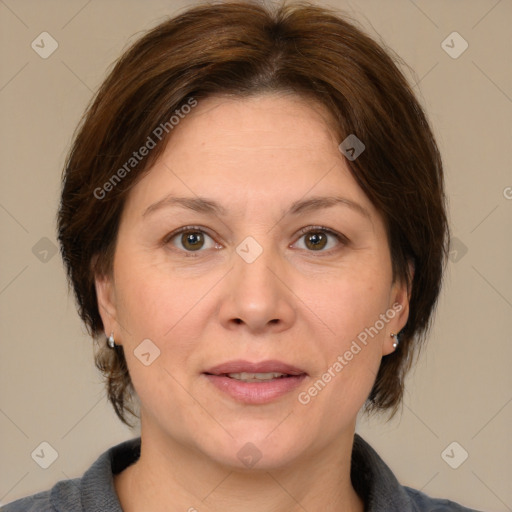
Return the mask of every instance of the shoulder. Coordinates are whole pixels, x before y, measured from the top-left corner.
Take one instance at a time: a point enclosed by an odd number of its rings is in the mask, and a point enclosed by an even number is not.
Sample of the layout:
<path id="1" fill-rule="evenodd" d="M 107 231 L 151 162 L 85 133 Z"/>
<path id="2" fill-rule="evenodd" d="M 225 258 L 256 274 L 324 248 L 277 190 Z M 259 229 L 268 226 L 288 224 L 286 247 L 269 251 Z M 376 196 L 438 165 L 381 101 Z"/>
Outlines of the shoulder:
<path id="1" fill-rule="evenodd" d="M 19 499 L 4 506 L 0 510 L 0 512 L 56 512 L 50 502 L 50 491 L 44 491 L 30 496 Z"/>
<path id="2" fill-rule="evenodd" d="M 41 492 L 19 499 L 4 506 L 0 510 L 0 512 L 77 512 L 81 512 L 82 508 L 80 500 L 80 479 L 64 480 L 57 483 L 49 490 Z"/>
<path id="3" fill-rule="evenodd" d="M 480 512 L 474 509 L 467 508 L 461 505 L 446 499 L 439 499 L 431 498 L 425 494 L 415 489 L 404 486 L 403 488 L 416 508 L 417 512 Z"/>
<path id="4" fill-rule="evenodd" d="M 432 498 L 422 492 L 400 484 L 391 470 L 369 444 L 356 434 L 354 440 L 351 469 L 351 477 L 355 490 L 365 499 L 368 512 L 378 512 L 386 510 L 398 510 L 402 512 L 479 512 L 474 509 L 466 508 L 449 500 Z"/>
<path id="5" fill-rule="evenodd" d="M 55 511 L 50 502 L 50 491 L 45 491 L 33 495 L 25 497 L 3 506 L 0 510 L 2 512 L 55 512 Z"/>
<path id="6" fill-rule="evenodd" d="M 84 474 L 81 478 L 58 481 L 51 489 L 16 500 L 0 508 L 0 512 L 122 512 L 113 483 L 113 474 L 120 472 L 127 466 L 135 461 L 140 455 L 140 437 L 120 443 L 104 452 Z"/>

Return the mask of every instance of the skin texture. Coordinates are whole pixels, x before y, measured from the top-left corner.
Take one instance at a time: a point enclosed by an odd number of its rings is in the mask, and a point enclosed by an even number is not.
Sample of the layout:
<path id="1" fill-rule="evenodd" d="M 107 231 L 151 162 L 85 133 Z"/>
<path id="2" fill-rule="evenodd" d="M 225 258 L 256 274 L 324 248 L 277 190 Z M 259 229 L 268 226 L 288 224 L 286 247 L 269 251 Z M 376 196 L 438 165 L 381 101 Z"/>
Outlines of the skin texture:
<path id="1" fill-rule="evenodd" d="M 175 129 L 163 155 L 130 193 L 122 216 L 114 259 L 113 276 L 97 276 L 96 287 L 105 330 L 123 345 L 133 383 L 141 402 L 141 459 L 115 477 L 115 485 L 124 510 L 293 511 L 298 510 L 363 511 L 363 503 L 350 484 L 350 458 L 356 418 L 372 387 L 382 357 L 393 351 L 391 333 L 399 332 L 408 319 L 407 287 L 392 280 L 390 253 L 383 220 L 351 175 L 329 124 L 328 114 L 321 106 L 292 94 L 266 94 L 244 99 L 212 97 L 202 101 Z M 262 406 L 240 403 L 213 386 L 202 373 L 213 366 L 236 358 L 257 362 L 273 358 L 303 369 L 308 375 L 299 388 Z M 309 389 L 350 346 L 359 333 L 374 323 L 397 303 L 401 308 L 306 406 L 298 401 L 298 393 Z M 215 200 L 227 211 L 223 214 L 202 213 L 178 206 L 149 207 L 170 195 Z M 285 215 L 292 203 L 315 196 L 337 196 L 358 203 L 368 215 L 343 204 Z M 133 353 L 143 339 L 149 339 L 160 349 L 160 356 L 147 367 Z M 253 263 L 247 263 L 235 250 L 250 235 L 263 250 Z M 254 444 L 262 458 L 250 469 L 236 455 L 248 443 Z M 186 225 L 193 234 L 202 229 L 205 239 L 188 244 L 182 235 L 168 236 Z M 320 225 L 342 235 L 346 240 L 317 229 Z M 315 234 L 322 237 L 318 246 L 310 241 Z"/>

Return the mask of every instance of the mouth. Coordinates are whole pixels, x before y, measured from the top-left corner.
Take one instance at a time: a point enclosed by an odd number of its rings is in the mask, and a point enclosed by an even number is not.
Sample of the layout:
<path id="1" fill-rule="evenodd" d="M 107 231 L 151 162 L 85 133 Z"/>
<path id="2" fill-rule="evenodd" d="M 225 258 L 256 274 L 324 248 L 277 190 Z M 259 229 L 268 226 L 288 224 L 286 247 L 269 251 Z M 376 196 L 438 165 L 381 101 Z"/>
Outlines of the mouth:
<path id="1" fill-rule="evenodd" d="M 220 376 L 221 375 L 238 380 L 249 381 L 254 382 L 271 380 L 280 378 L 293 377 L 307 374 L 304 370 L 286 363 L 276 360 L 269 360 L 257 363 L 241 360 L 233 360 L 235 361 L 226 362 L 211 368 L 204 373 L 208 375 Z"/>
<path id="2" fill-rule="evenodd" d="M 263 373 L 238 372 L 240 373 L 235 373 L 223 374 L 229 378 L 237 380 L 244 382 L 266 382 L 272 380 L 290 377 L 292 375 L 277 372 Z"/>
<path id="3" fill-rule="evenodd" d="M 270 402 L 294 390 L 308 375 L 304 370 L 280 361 L 272 360 L 255 363 L 240 360 L 224 363 L 211 368 L 203 373 L 216 388 L 237 401 L 250 404 L 261 404 Z"/>

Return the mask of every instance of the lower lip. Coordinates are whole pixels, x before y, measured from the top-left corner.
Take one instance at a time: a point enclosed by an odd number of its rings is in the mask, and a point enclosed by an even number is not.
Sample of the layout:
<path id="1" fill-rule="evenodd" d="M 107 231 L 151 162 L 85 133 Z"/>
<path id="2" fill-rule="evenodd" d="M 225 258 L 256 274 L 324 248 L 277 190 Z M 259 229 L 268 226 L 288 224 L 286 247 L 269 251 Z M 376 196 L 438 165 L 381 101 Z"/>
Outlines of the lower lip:
<path id="1" fill-rule="evenodd" d="M 245 382 L 230 378 L 224 375 L 217 375 L 205 374 L 209 381 L 220 390 L 231 396 L 234 399 L 247 404 L 261 404 L 268 403 L 292 391 L 298 387 L 307 376 L 304 374 L 280 378 L 261 382 Z"/>

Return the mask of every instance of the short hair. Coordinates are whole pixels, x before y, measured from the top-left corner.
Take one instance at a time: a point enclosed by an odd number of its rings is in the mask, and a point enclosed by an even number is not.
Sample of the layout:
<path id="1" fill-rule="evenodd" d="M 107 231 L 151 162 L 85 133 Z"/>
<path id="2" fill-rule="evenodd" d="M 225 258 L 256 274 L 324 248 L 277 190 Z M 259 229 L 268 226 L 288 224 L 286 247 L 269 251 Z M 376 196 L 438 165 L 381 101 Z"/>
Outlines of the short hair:
<path id="1" fill-rule="evenodd" d="M 118 229 L 127 194 L 161 154 L 175 126 L 171 120 L 186 105 L 214 95 L 248 97 L 267 92 L 288 92 L 314 99 L 329 110 L 340 142 L 353 133 L 365 144 L 365 151 L 356 159 L 345 159 L 355 180 L 385 220 L 394 279 L 404 280 L 410 293 L 410 309 L 407 323 L 400 332 L 400 344 L 395 352 L 383 357 L 376 379 L 365 405 L 366 411 L 390 410 L 393 416 L 402 400 L 406 373 L 429 328 L 440 290 L 449 239 L 441 157 L 426 116 L 399 66 L 402 61 L 394 53 L 372 39 L 349 17 L 327 8 L 305 2 L 281 4 L 273 7 L 247 1 L 199 4 L 159 24 L 130 46 L 116 63 L 88 107 L 80 123 L 65 164 L 58 222 L 58 236 L 69 282 L 73 286 L 79 313 L 96 343 L 103 330 L 95 288 L 95 275 L 111 275 Z M 135 395 L 122 346 L 109 350 L 103 341 L 95 353 L 95 363 L 104 376 L 109 398 L 119 419 L 131 427 L 127 413 L 138 416 L 133 407 Z M 129 162 L 135 152 L 151 139 L 155 145 L 144 159 Z M 415 267 L 413 276 L 409 271 L 409 262 Z"/>

